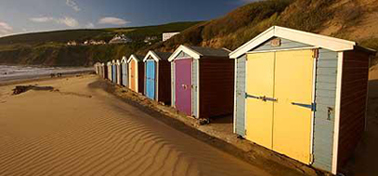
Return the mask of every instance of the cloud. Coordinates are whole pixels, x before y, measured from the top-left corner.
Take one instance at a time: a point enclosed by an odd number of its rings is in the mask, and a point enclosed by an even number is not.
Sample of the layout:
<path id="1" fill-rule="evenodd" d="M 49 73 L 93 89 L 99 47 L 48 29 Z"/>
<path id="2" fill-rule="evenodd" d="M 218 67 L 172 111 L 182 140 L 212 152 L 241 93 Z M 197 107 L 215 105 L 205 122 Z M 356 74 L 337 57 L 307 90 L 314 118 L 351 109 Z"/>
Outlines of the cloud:
<path id="1" fill-rule="evenodd" d="M 130 23 L 130 22 L 119 18 L 113 17 L 106 17 L 99 19 L 98 24 L 104 24 L 119 25 L 124 25 Z"/>
<path id="2" fill-rule="evenodd" d="M 1 22 L 0 20 L 0 36 L 6 35 L 11 33 L 13 32 L 13 28 L 8 24 L 4 22 Z"/>
<path id="3" fill-rule="evenodd" d="M 74 18 L 70 17 L 65 16 L 67 17 L 60 18 L 48 17 L 36 17 L 28 19 L 34 22 L 43 23 L 50 22 L 54 22 L 58 24 L 62 24 L 72 28 L 75 27 L 79 27 L 80 25 L 78 21 Z"/>
<path id="4" fill-rule="evenodd" d="M 60 24 L 63 24 L 67 26 L 72 28 L 74 27 L 78 27 L 80 26 L 78 21 L 76 19 L 69 17 L 65 17 L 63 18 L 57 19 L 56 22 Z"/>
<path id="5" fill-rule="evenodd" d="M 81 9 L 74 0 L 66 0 L 66 5 L 72 8 L 77 12 L 81 10 Z"/>
<path id="6" fill-rule="evenodd" d="M 31 21 L 36 22 L 42 23 L 45 22 L 49 22 L 54 21 L 54 18 L 52 17 L 33 17 L 35 18 L 30 18 Z"/>
<path id="7" fill-rule="evenodd" d="M 85 28 L 94 28 L 95 27 L 93 23 L 88 23 L 86 26 L 85 24 Z"/>

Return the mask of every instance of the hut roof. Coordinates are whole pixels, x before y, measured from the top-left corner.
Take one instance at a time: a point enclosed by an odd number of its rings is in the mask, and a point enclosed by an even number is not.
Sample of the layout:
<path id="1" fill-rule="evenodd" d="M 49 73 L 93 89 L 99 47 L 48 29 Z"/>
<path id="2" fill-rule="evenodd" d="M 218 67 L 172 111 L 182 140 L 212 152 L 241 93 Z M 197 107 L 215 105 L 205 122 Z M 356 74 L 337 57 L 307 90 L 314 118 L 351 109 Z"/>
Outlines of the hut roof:
<path id="1" fill-rule="evenodd" d="M 128 60 L 127 62 L 131 62 L 132 59 L 134 59 L 138 62 L 142 62 L 143 60 L 143 56 L 134 54 L 132 54 Z"/>
<path id="2" fill-rule="evenodd" d="M 121 60 L 121 63 L 127 63 L 127 59 L 128 60 L 126 56 L 123 56 Z"/>
<path id="3" fill-rule="evenodd" d="M 219 49 L 213 48 L 204 47 L 192 46 L 186 46 L 189 48 L 199 53 L 203 56 L 207 56 L 220 57 L 228 57 L 228 56 L 230 52 L 230 51 L 223 48 Z"/>
<path id="4" fill-rule="evenodd" d="M 151 57 L 157 62 L 161 60 L 166 61 L 167 61 L 172 54 L 173 53 L 165 52 L 156 52 L 151 50 L 151 51 L 148 52 L 148 53 L 143 60 L 144 62 L 147 61 L 148 58 Z"/>
<path id="5" fill-rule="evenodd" d="M 194 46 L 186 46 L 182 45 L 170 56 L 169 61 L 175 60 L 174 59 L 182 52 L 184 52 L 192 57 L 196 59 L 200 59 L 202 57 L 213 57 L 224 58 L 228 58 L 229 56 L 230 51 L 226 49 L 222 48 L 222 49 L 211 48 Z"/>
<path id="6" fill-rule="evenodd" d="M 314 47 L 323 48 L 333 51 L 342 51 L 353 50 L 358 45 L 354 42 L 322 35 L 301 31 L 282 27 L 278 26 L 273 26 L 240 47 L 234 51 L 230 53 L 230 58 L 238 58 L 246 53 L 251 50 L 257 47 L 261 44 L 265 42 L 274 37 L 278 37 L 314 46 Z"/>

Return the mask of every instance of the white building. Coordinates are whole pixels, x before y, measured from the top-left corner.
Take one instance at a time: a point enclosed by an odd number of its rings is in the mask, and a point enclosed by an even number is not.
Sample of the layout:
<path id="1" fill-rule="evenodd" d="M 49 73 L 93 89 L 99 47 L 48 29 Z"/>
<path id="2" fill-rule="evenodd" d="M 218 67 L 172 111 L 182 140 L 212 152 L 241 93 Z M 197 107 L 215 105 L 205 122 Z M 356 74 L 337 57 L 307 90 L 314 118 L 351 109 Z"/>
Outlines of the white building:
<path id="1" fill-rule="evenodd" d="M 127 43 L 131 43 L 132 41 L 131 39 L 127 37 L 123 34 L 121 35 L 116 35 L 113 39 L 109 41 L 109 44 L 116 44 Z"/>
<path id="2" fill-rule="evenodd" d="M 171 38 L 176 35 L 180 34 L 180 32 L 171 32 L 167 33 L 163 33 L 162 39 L 164 40 L 162 41 L 165 41 Z"/>
<path id="3" fill-rule="evenodd" d="M 77 42 L 75 41 L 71 41 L 67 42 L 67 45 L 70 46 L 76 46 L 77 44 Z"/>

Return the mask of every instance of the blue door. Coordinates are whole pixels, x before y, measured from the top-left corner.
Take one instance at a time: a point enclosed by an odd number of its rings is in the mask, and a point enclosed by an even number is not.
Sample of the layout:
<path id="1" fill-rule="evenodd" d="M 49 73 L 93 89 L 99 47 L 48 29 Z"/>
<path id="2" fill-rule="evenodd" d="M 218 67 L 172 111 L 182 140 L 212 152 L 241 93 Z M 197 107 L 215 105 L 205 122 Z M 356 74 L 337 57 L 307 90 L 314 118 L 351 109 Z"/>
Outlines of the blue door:
<path id="1" fill-rule="evenodd" d="M 146 96 L 151 99 L 155 100 L 155 92 L 156 74 L 156 63 L 152 60 L 148 60 L 146 63 Z"/>
<path id="2" fill-rule="evenodd" d="M 128 85 L 128 76 L 127 72 L 128 72 L 127 64 L 125 63 L 123 63 L 122 66 L 122 85 L 127 87 Z"/>
<path id="3" fill-rule="evenodd" d="M 116 64 L 112 65 L 112 82 L 115 83 L 116 83 L 117 79 L 116 81 L 116 73 L 117 75 L 116 69 L 116 65 L 114 65 Z"/>

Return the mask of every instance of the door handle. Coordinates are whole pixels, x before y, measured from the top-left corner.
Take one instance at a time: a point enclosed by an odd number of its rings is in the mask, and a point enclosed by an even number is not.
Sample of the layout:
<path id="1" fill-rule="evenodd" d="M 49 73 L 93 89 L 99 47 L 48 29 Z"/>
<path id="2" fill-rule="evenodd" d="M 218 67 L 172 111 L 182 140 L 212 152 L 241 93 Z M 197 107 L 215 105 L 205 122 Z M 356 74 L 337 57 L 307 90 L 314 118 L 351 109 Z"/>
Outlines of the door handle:
<path id="1" fill-rule="evenodd" d="M 266 102 L 267 101 L 277 102 L 278 100 L 277 99 L 264 96 L 258 96 L 250 95 L 246 93 L 245 96 L 247 98 L 251 98 L 261 100 Z"/>
<path id="2" fill-rule="evenodd" d="M 188 88 L 188 85 L 184 84 L 182 84 L 182 88 L 185 90 L 189 89 Z"/>
<path id="3" fill-rule="evenodd" d="M 250 95 L 246 93 L 245 94 L 245 98 L 251 98 L 256 99 L 260 99 L 260 97 L 252 95 Z"/>
<path id="4" fill-rule="evenodd" d="M 268 101 L 277 102 L 277 99 L 264 96 L 260 98 L 264 101 Z"/>
<path id="5" fill-rule="evenodd" d="M 307 104 L 305 104 L 301 103 L 293 102 L 290 104 L 297 106 L 307 108 L 312 110 L 313 111 L 317 110 L 316 109 L 316 104 L 315 103 Z"/>

